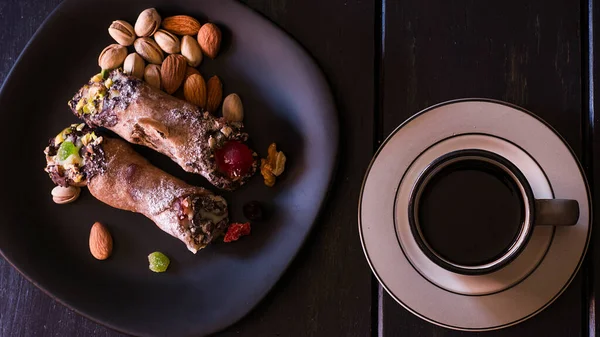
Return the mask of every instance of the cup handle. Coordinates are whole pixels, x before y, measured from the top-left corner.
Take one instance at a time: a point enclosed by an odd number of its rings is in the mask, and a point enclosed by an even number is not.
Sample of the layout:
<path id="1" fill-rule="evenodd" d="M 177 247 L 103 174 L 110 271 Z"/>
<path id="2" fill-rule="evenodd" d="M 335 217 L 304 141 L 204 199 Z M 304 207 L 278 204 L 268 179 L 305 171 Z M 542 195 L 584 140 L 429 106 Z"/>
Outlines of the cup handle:
<path id="1" fill-rule="evenodd" d="M 576 224 L 579 218 L 579 206 L 577 200 L 561 199 L 535 199 L 535 213 L 534 224 L 537 226 L 541 225 L 552 226 L 571 226 Z"/>

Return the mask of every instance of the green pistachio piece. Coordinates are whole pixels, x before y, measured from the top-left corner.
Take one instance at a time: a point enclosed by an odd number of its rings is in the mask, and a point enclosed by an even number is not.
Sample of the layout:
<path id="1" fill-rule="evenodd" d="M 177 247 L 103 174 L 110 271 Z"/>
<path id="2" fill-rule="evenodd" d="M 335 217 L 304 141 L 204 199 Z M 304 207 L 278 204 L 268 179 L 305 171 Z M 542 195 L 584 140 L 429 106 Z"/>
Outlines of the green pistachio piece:
<path id="1" fill-rule="evenodd" d="M 168 257 L 162 253 L 157 251 L 152 253 L 148 255 L 149 267 L 150 270 L 157 273 L 166 271 L 169 265 L 170 261 Z"/>
<path id="2" fill-rule="evenodd" d="M 79 154 L 72 154 L 74 155 L 70 155 L 65 161 L 62 161 L 62 163 L 65 167 L 70 165 L 75 166 L 79 166 L 82 164 L 83 160 Z"/>
<path id="3" fill-rule="evenodd" d="M 100 72 L 99 74 L 94 75 L 91 79 L 92 82 L 96 82 L 97 83 L 102 81 L 103 80 L 103 76 Z"/>
<path id="4" fill-rule="evenodd" d="M 76 126 L 76 130 L 78 131 L 82 131 L 84 129 L 85 125 L 85 123 L 81 123 L 77 125 Z"/>
<path id="5" fill-rule="evenodd" d="M 113 80 L 110 78 L 108 78 L 104 83 L 104 84 L 106 88 L 110 88 L 113 84 Z"/>
<path id="6" fill-rule="evenodd" d="M 88 102 L 83 108 L 83 113 L 88 114 L 94 114 L 92 113 L 96 112 L 96 108 L 93 102 Z"/>
<path id="7" fill-rule="evenodd" d="M 104 80 L 105 79 L 106 79 L 109 73 L 109 70 L 105 69 L 102 69 L 101 73 L 100 74 Z"/>
<path id="8" fill-rule="evenodd" d="M 81 99 L 77 102 L 76 109 L 77 112 L 81 111 L 81 110 L 84 106 L 86 103 L 86 102 L 83 98 Z"/>
<path id="9" fill-rule="evenodd" d="M 78 155 L 78 148 L 70 141 L 63 141 L 60 146 L 58 150 L 57 154 L 59 161 L 65 161 L 72 155 Z"/>
<path id="10" fill-rule="evenodd" d="M 81 137 L 81 141 L 84 146 L 86 146 L 93 141 L 92 134 L 90 133 L 88 133 Z"/>
<path id="11" fill-rule="evenodd" d="M 64 137 L 63 133 L 62 132 L 60 133 L 56 136 L 54 142 L 55 140 L 55 146 L 57 146 L 63 142 L 65 140 Z"/>

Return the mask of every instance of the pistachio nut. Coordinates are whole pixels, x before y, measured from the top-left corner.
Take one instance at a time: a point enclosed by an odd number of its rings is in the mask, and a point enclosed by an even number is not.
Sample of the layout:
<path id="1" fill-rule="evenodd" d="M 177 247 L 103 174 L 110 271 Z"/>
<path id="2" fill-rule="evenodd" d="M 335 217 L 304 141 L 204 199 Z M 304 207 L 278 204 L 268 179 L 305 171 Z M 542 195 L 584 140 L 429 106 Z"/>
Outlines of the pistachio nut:
<path id="1" fill-rule="evenodd" d="M 150 36 L 156 32 L 159 27 L 161 23 L 161 18 L 157 11 L 153 8 L 149 8 L 141 12 L 136 21 L 134 29 L 138 37 L 146 37 Z"/>
<path id="2" fill-rule="evenodd" d="M 203 56 L 200 46 L 195 38 L 187 35 L 182 37 L 181 44 L 181 53 L 186 59 L 189 66 L 193 67 L 197 67 L 201 63 Z"/>
<path id="3" fill-rule="evenodd" d="M 146 83 L 155 88 L 160 90 L 161 84 L 161 76 L 160 71 L 161 67 L 155 64 L 149 64 L 145 67 L 144 74 L 144 79 Z"/>
<path id="4" fill-rule="evenodd" d="M 145 63 L 141 56 L 135 52 L 130 54 L 126 58 L 124 62 L 123 69 L 125 73 L 141 79 L 144 75 Z"/>
<path id="5" fill-rule="evenodd" d="M 112 22 L 108 29 L 109 34 L 115 41 L 121 45 L 125 46 L 129 46 L 133 44 L 133 43 L 136 38 L 135 32 L 133 26 L 127 22 L 122 20 L 117 20 Z"/>
<path id="6" fill-rule="evenodd" d="M 234 93 L 229 95 L 224 99 L 222 108 L 223 116 L 227 121 L 232 122 L 242 122 L 244 115 L 243 106 L 240 97 Z"/>
<path id="7" fill-rule="evenodd" d="M 164 52 L 171 54 L 175 54 L 180 52 L 180 42 L 178 37 L 171 33 L 165 30 L 159 29 L 154 33 L 154 38 L 156 42 Z"/>
<path id="8" fill-rule="evenodd" d="M 163 52 L 156 42 L 152 39 L 147 37 L 142 37 L 135 40 L 134 44 L 134 48 L 137 53 L 145 60 L 149 63 L 156 64 L 161 64 L 164 58 Z"/>
<path id="9" fill-rule="evenodd" d="M 54 202 L 58 204 L 64 204 L 69 203 L 75 201 L 79 197 L 80 193 L 80 187 L 71 186 L 67 187 L 57 186 L 51 192 Z"/>
<path id="10" fill-rule="evenodd" d="M 121 45 L 117 44 L 111 44 L 104 49 L 99 56 L 98 61 L 99 66 L 103 69 L 112 69 L 120 67 L 123 63 L 127 55 L 127 48 Z"/>

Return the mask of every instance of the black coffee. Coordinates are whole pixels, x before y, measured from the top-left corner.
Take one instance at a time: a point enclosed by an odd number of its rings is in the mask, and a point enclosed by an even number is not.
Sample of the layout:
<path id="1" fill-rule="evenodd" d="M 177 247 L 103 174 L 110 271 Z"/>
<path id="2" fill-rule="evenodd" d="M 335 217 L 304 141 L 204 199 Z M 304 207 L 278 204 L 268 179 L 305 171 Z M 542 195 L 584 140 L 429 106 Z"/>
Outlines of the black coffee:
<path id="1" fill-rule="evenodd" d="M 418 220 L 424 239 L 435 252 L 448 261 L 459 264 L 472 266 L 494 261 L 505 253 L 519 234 L 523 220 L 523 200 L 516 184 L 502 169 L 480 160 L 466 160 L 450 164 L 439 171 L 425 186 L 419 202 Z"/>

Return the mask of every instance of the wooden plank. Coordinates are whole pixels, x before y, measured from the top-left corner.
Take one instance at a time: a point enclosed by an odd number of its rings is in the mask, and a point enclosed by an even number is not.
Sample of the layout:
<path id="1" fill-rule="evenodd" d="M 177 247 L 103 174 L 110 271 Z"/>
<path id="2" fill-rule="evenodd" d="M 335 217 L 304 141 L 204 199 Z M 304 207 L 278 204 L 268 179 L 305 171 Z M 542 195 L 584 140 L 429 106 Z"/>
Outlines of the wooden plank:
<path id="1" fill-rule="evenodd" d="M 272 0 L 251 0 L 245 2 L 268 17 L 294 37 L 312 53 L 330 81 L 340 111 L 342 144 L 336 181 L 323 214 L 298 257 L 268 296 L 245 318 L 224 332 L 223 336 L 365 336 L 370 334 L 371 320 L 371 276 L 360 246 L 356 221 L 356 209 L 361 180 L 372 154 L 373 124 L 373 57 L 374 19 L 373 4 L 364 1 Z M 19 275 L 6 261 L 0 259 L 0 336 L 82 336 L 116 336 L 120 335 L 80 316 L 52 300 Z M 19 53 L 45 17 L 61 1 L 57 0 L 9 0 L 0 4 L 0 81 L 3 81 Z"/>
<path id="2" fill-rule="evenodd" d="M 588 303 L 588 315 L 589 319 L 586 326 L 590 337 L 596 336 L 600 330 L 600 321 L 597 317 L 600 312 L 600 234 L 598 230 L 597 220 L 600 209 L 600 205 L 597 199 L 600 194 L 600 132 L 598 115 L 600 117 L 600 89 L 599 85 L 600 75 L 600 61 L 598 57 L 600 53 L 600 45 L 597 38 L 600 34 L 600 25 L 597 21 L 600 16 L 600 2 L 593 0 L 583 1 L 586 11 L 582 28 L 584 49 L 585 53 L 583 58 L 586 75 L 583 82 L 584 94 L 584 105 L 588 111 L 588 117 L 584 122 L 584 140 L 588 145 L 589 156 L 584 163 L 588 171 L 588 181 L 592 188 L 593 210 L 595 217 L 592 234 L 592 241 L 587 258 L 587 269 L 589 273 L 585 284 L 590 295 L 590 299 Z"/>
<path id="3" fill-rule="evenodd" d="M 383 100 L 382 139 L 409 116 L 430 105 L 450 99 L 466 97 L 486 97 L 504 100 L 522 106 L 543 118 L 557 129 L 580 156 L 582 152 L 581 133 L 582 120 L 581 93 L 580 8 L 578 2 L 563 0 L 549 2 L 540 0 L 470 1 L 412 0 L 408 1 L 385 1 L 385 34 L 382 88 L 381 93 Z M 581 274 L 557 301 L 539 315 L 526 322 L 507 329 L 481 335 L 492 336 L 580 336 L 585 334 L 582 327 L 585 316 L 582 294 L 582 279 Z M 405 310 L 385 293 L 382 297 L 381 328 L 383 336 L 468 336 L 479 335 L 453 331 L 435 326 L 419 319 Z"/>

